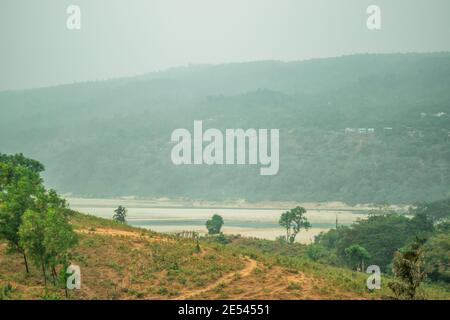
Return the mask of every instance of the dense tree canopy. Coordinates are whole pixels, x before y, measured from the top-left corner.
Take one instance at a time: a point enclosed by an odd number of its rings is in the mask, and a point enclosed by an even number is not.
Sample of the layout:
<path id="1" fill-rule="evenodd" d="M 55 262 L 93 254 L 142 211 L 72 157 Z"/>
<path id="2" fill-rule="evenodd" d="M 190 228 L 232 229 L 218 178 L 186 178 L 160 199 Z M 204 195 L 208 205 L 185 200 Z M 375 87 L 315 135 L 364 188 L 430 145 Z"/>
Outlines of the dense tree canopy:
<path id="1" fill-rule="evenodd" d="M 210 220 L 207 220 L 206 225 L 206 227 L 208 231 L 208 233 L 213 235 L 215 234 L 219 234 L 224 223 L 223 219 L 220 215 L 214 214 Z"/>
<path id="2" fill-rule="evenodd" d="M 449 220 L 450 218 L 450 198 L 432 202 L 428 202 L 418 203 L 411 207 L 409 211 L 411 214 L 418 215 L 425 215 L 434 221 L 438 223 L 442 221 Z"/>
<path id="3" fill-rule="evenodd" d="M 305 215 L 306 213 L 306 209 L 302 207 L 297 206 L 297 207 L 283 213 L 280 217 L 279 222 L 280 226 L 286 230 L 286 236 L 285 240 L 290 243 L 294 243 L 297 235 L 300 231 L 302 229 L 308 230 L 311 226 Z"/>
<path id="4" fill-rule="evenodd" d="M 394 257 L 399 250 L 407 250 L 421 241 L 421 252 L 423 260 L 420 265 L 428 275 L 428 280 L 450 283 L 450 223 L 441 217 L 436 223 L 436 216 L 443 217 L 442 210 L 420 209 L 416 208 L 442 208 L 442 204 L 448 200 L 439 200 L 435 202 L 419 203 L 411 207 L 409 212 L 415 212 L 414 216 L 407 216 L 380 208 L 379 211 L 372 212 L 368 219 L 358 221 L 349 226 L 341 226 L 318 235 L 315 239 L 315 243 L 308 248 L 307 252 L 311 259 L 335 265 L 349 265 L 353 268 L 358 258 L 353 258 L 360 253 L 359 246 L 367 252 L 364 259 L 367 264 L 374 264 L 380 266 L 383 272 L 392 273 Z"/>
<path id="5" fill-rule="evenodd" d="M 7 240 L 11 250 L 19 252 L 23 254 L 26 270 L 29 271 L 27 256 L 31 258 L 38 267 L 42 269 L 45 283 L 47 279 L 47 271 L 51 272 L 54 282 L 57 275 L 56 265 L 67 265 L 69 251 L 77 242 L 77 238 L 68 220 L 65 200 L 59 197 L 55 190 L 45 190 L 40 174 L 44 168 L 39 162 L 26 158 L 21 154 L 11 156 L 0 154 L 0 238 Z"/>

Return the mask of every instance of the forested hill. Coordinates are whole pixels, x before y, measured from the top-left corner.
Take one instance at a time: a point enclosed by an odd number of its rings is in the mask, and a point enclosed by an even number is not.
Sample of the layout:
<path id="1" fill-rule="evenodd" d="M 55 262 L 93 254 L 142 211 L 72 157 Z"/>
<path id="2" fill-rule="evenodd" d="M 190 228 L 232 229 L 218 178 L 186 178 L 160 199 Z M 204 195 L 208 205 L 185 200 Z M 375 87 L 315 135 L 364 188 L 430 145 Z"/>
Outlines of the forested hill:
<path id="1" fill-rule="evenodd" d="M 360 55 L 289 63 L 271 61 L 217 65 L 194 65 L 130 78 L 21 91 L 0 92 L 0 153 L 23 152 L 26 156 L 38 159 L 47 165 L 45 176 L 47 184 L 60 192 L 83 196 L 105 197 L 134 195 L 148 197 L 184 197 L 215 200 L 243 198 L 250 200 L 346 201 L 350 203 L 367 202 L 406 203 L 444 198 L 450 195 L 450 53 L 427 54 Z M 280 170 L 277 176 L 260 176 L 257 166 L 174 166 L 170 160 L 172 130 L 179 128 L 193 130 L 193 120 L 203 120 L 204 128 L 280 128 Z"/>

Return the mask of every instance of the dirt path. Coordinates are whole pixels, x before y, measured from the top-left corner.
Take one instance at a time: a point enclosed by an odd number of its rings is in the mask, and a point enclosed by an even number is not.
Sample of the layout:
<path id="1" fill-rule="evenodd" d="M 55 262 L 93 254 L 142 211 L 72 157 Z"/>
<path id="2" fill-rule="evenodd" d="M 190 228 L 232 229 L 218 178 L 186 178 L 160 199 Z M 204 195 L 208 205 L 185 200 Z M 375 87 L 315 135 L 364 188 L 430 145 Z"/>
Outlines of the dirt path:
<path id="1" fill-rule="evenodd" d="M 230 283 L 234 278 L 237 273 L 241 277 L 248 277 L 257 266 L 257 261 L 246 257 L 246 262 L 245 267 L 241 270 L 237 272 L 233 272 L 225 275 L 214 282 L 202 288 L 198 289 L 190 290 L 183 293 L 179 296 L 175 297 L 174 300 L 185 300 L 193 297 L 205 292 L 211 291 L 219 285 L 224 284 Z"/>
<path id="2" fill-rule="evenodd" d="M 84 229 L 76 230 L 78 233 L 89 234 L 105 235 L 114 236 L 123 236 L 136 238 L 141 236 L 141 235 L 135 232 L 130 232 L 121 230 L 109 229 L 100 229 L 98 228 L 94 230 Z"/>
<path id="3" fill-rule="evenodd" d="M 84 234 L 91 234 L 108 236 L 119 237 L 128 237 L 136 239 L 144 239 L 154 241 L 170 241 L 170 239 L 162 237 L 152 236 L 138 232 L 127 231 L 115 229 L 107 228 L 96 228 L 95 230 L 85 229 L 74 230 L 76 231 L 76 232 Z"/>

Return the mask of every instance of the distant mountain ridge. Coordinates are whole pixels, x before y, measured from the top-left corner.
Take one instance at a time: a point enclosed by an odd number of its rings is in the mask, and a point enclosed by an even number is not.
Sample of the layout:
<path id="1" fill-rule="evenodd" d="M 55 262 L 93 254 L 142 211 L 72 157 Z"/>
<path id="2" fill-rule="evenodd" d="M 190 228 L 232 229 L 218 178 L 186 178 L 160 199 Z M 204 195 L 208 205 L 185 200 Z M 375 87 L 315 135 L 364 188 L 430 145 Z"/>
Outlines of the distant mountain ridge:
<path id="1" fill-rule="evenodd" d="M 150 197 L 162 196 L 217 200 L 223 199 L 325 201 L 405 203 L 443 198 L 450 195 L 450 93 L 450 53 L 406 54 L 360 55 L 296 62 L 269 61 L 218 65 L 195 65 L 129 78 L 32 90 L 0 92 L 0 153 L 22 152 L 47 164 L 46 179 L 48 184 L 63 193 L 70 192 L 75 195 L 105 197 L 131 195 Z M 205 126 L 215 128 L 280 128 L 280 173 L 275 177 L 258 177 L 257 167 L 175 166 L 170 162 L 170 133 L 177 128 L 192 128 L 193 120 L 203 120 Z M 359 134 L 360 129 L 374 129 L 370 134 Z"/>

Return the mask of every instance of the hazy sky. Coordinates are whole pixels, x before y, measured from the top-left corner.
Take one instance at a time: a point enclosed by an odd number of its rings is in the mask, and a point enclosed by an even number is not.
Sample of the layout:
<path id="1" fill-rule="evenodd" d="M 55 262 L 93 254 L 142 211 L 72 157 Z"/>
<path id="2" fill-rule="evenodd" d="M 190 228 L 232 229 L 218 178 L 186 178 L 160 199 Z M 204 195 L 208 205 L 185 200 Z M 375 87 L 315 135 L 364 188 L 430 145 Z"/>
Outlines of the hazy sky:
<path id="1" fill-rule="evenodd" d="M 36 87 L 133 75 L 191 63 L 219 63 L 274 59 L 287 61 L 359 53 L 415 52 L 450 51 L 450 0 L 444 0 L 196 0 L 0 0 L 0 90 Z M 366 10 L 369 4 L 380 5 L 382 12 L 382 31 L 369 31 L 366 26 Z M 81 30 L 71 31 L 66 28 L 66 9 L 71 3 L 81 7 Z"/>

